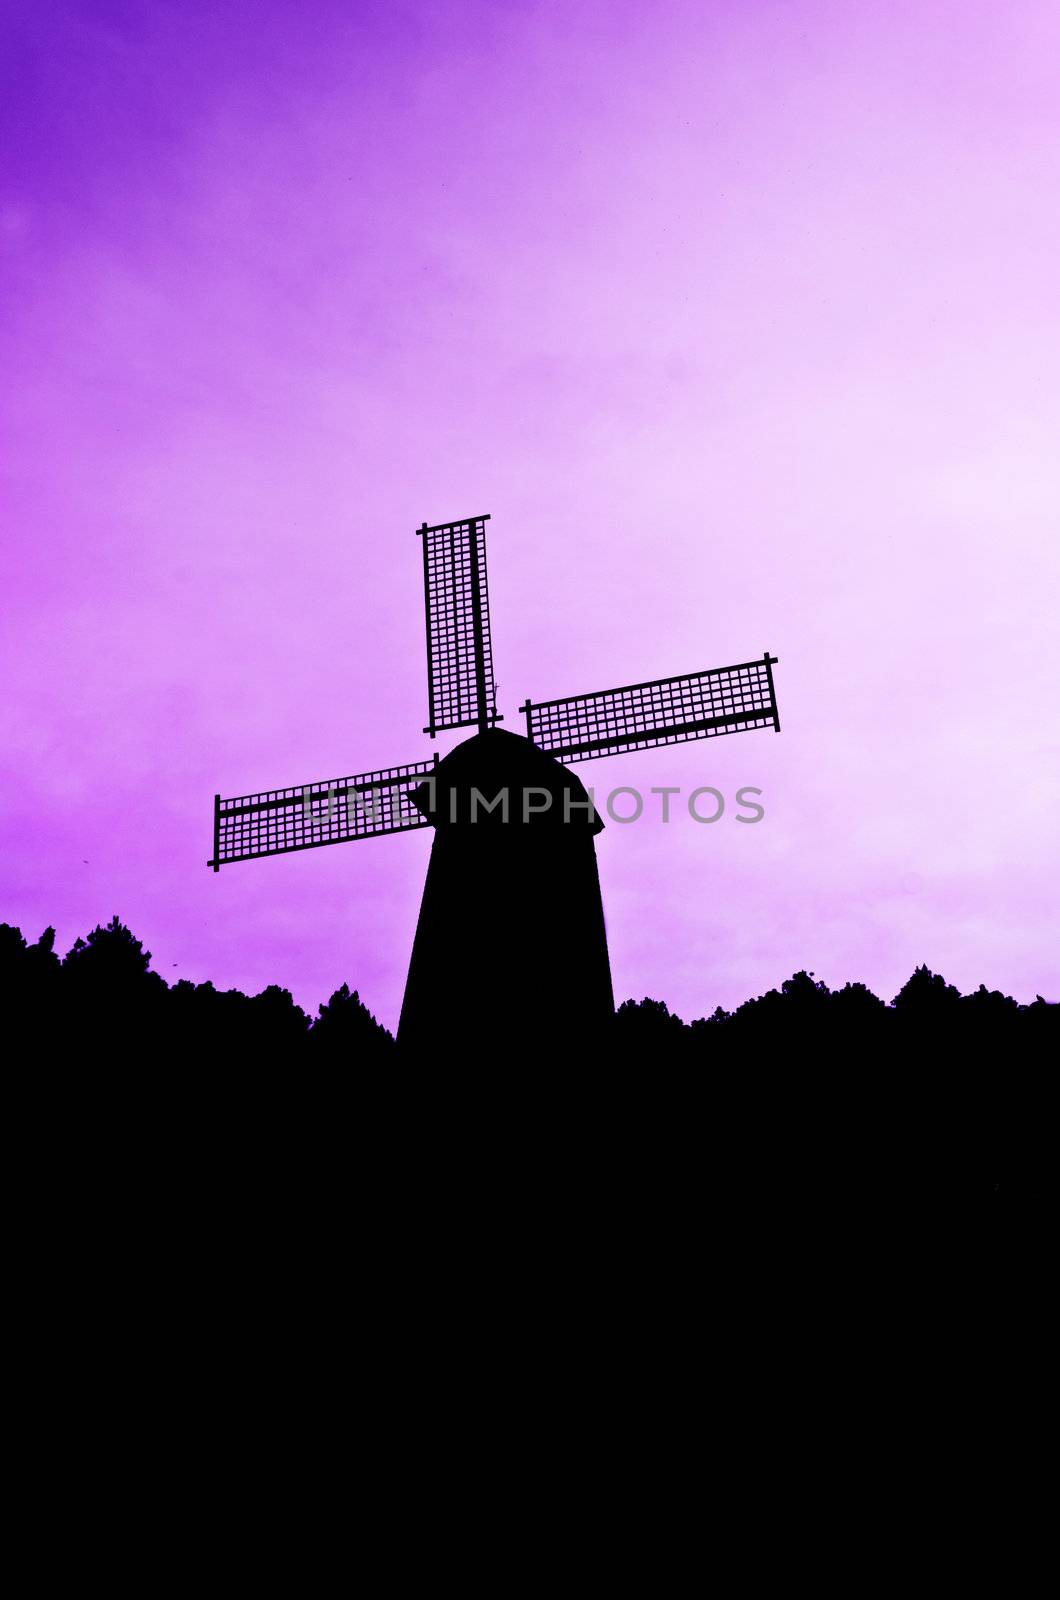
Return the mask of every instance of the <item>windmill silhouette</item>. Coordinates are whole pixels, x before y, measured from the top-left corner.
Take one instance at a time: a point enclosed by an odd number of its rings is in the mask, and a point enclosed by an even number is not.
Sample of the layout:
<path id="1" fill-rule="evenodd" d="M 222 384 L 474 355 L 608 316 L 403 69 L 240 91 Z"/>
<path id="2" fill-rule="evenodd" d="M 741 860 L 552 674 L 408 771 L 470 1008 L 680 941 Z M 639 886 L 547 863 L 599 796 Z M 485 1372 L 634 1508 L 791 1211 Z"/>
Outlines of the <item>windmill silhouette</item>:
<path id="1" fill-rule="evenodd" d="M 594 839 L 604 825 L 570 763 L 757 728 L 779 728 L 770 654 L 746 663 L 522 706 L 526 737 L 499 729 L 492 661 L 485 541 L 486 514 L 415 530 L 422 541 L 430 735 L 471 726 L 478 730 L 445 757 L 226 799 L 215 795 L 213 869 L 240 861 L 431 826 L 435 833 L 398 1028 L 398 1045 L 416 1053 L 458 1041 L 477 1054 L 518 1047 L 584 1044 L 614 1008 Z"/>

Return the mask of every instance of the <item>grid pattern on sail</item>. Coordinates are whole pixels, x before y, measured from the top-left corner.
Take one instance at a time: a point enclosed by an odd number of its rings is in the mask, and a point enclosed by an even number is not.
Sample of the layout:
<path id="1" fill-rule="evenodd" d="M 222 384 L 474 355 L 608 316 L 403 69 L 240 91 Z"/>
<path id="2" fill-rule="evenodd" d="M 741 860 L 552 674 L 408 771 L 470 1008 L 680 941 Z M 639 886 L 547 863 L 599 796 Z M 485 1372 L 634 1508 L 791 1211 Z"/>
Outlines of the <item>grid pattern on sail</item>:
<path id="1" fill-rule="evenodd" d="M 767 655 L 757 661 L 550 702 L 524 704 L 529 739 L 563 761 L 576 761 L 757 728 L 779 728 L 771 668 L 777 659 Z"/>
<path id="2" fill-rule="evenodd" d="M 217 870 L 223 864 L 429 826 L 429 822 L 411 802 L 410 791 L 435 772 L 438 756 L 429 760 L 368 773 L 215 801 L 215 855 L 208 864 Z"/>
<path id="3" fill-rule="evenodd" d="M 497 720 L 492 660 L 484 527 L 485 517 L 478 517 L 419 531 L 424 541 L 424 569 L 427 633 L 429 721 L 428 733 L 479 723 L 483 715 L 490 723 Z M 480 707 L 479 671 L 476 653 L 476 636 L 481 638 L 482 703 Z"/>

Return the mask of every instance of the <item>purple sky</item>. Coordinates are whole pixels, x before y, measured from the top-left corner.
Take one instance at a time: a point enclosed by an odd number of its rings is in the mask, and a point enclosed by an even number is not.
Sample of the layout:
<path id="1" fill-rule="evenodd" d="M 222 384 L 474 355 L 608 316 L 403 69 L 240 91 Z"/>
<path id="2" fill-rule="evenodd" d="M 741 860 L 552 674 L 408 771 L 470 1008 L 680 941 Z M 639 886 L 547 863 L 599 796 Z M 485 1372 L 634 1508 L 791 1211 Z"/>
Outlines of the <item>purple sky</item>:
<path id="1" fill-rule="evenodd" d="M 659 0 L 292 4 L 290 0 L 3 0 L 0 51 L 0 398 L 4 697 L 1 918 L 70 942 L 117 911 L 153 951 L 161 974 L 256 990 L 280 981 L 310 1010 L 345 979 L 395 1025 L 431 836 L 427 831 L 209 871 L 212 798 L 419 759 L 428 752 L 419 524 L 487 511 L 495 668 L 505 725 L 518 730 L 517 704 L 776 653 L 782 734 L 755 733 L 579 766 L 599 796 L 618 784 L 763 789 L 761 825 L 650 819 L 608 827 L 597 842 L 617 997 L 655 995 L 689 1018 L 738 1002 L 806 966 L 833 985 L 860 978 L 888 999 L 920 961 L 958 983 L 1058 999 L 1060 456 L 1060 9 L 1053 0 Z"/>

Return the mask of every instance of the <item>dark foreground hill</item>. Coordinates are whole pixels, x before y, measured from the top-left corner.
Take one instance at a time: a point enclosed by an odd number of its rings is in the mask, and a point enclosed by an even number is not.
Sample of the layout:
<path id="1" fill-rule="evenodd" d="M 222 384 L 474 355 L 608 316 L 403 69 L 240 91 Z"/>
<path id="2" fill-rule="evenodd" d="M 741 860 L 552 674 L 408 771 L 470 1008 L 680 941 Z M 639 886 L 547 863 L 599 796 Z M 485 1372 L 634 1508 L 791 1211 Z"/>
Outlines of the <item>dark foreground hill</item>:
<path id="1" fill-rule="evenodd" d="M 440 1484 L 452 1475 L 452 1451 L 483 1428 L 491 1471 L 498 1428 L 525 1461 L 548 1460 L 548 1481 L 582 1474 L 580 1445 L 569 1468 L 567 1441 L 582 1434 L 632 1482 L 679 1461 L 683 1496 L 700 1495 L 699 1456 L 754 1509 L 765 1467 L 797 1485 L 814 1450 L 830 1451 L 844 1476 L 854 1448 L 915 1458 L 910 1432 L 948 1406 L 948 1429 L 973 1464 L 1009 1458 L 998 1443 L 1028 1332 L 1041 1318 L 1028 1296 L 1049 1281 L 1053 1248 L 1040 1240 L 1053 1160 L 1058 1008 L 981 991 L 965 997 L 921 967 L 888 1007 L 858 984 L 832 994 L 805 972 L 736 1011 L 686 1026 L 657 1001 L 622 1006 L 605 1037 L 576 1049 L 558 1036 L 548 1057 L 521 1051 L 517 1021 L 491 1061 L 465 1062 L 442 1035 L 428 1055 L 405 1061 L 354 993 L 341 988 L 311 1021 L 281 988 L 252 997 L 158 977 L 140 943 L 116 918 L 58 959 L 50 930 L 35 944 L 0 926 L 10 1190 L 9 1273 L 24 1372 L 34 1372 L 39 1450 L 83 1437 L 83 1480 L 98 1473 L 100 1441 L 115 1441 L 136 1467 L 158 1442 L 181 1481 L 211 1483 L 224 1506 L 245 1472 L 277 1475 L 277 1454 L 333 1467 L 361 1453 L 379 1482 L 397 1482 L 410 1457 Z"/>

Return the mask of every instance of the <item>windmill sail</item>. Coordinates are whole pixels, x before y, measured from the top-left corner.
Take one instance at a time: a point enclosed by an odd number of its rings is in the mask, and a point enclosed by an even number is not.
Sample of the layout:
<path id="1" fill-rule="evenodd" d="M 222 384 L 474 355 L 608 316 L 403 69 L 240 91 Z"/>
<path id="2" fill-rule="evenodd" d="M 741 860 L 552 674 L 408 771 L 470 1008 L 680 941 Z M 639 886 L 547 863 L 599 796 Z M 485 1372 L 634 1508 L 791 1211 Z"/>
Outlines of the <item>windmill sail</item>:
<path id="1" fill-rule="evenodd" d="M 477 725 L 481 732 L 498 721 L 492 663 L 484 525 L 488 514 L 416 530 L 423 541 L 429 716 L 429 725 L 423 730 L 433 738 L 441 730 Z"/>
<path id="2" fill-rule="evenodd" d="M 780 728 L 771 669 L 778 659 L 766 654 L 756 661 L 547 702 L 523 704 L 529 738 L 539 747 L 565 763 L 757 728 Z"/>
<path id="3" fill-rule="evenodd" d="M 410 792 L 433 776 L 439 756 L 400 767 L 231 798 L 214 797 L 214 857 L 206 864 L 218 872 L 220 865 L 429 826 L 432 819 L 411 803 Z"/>

